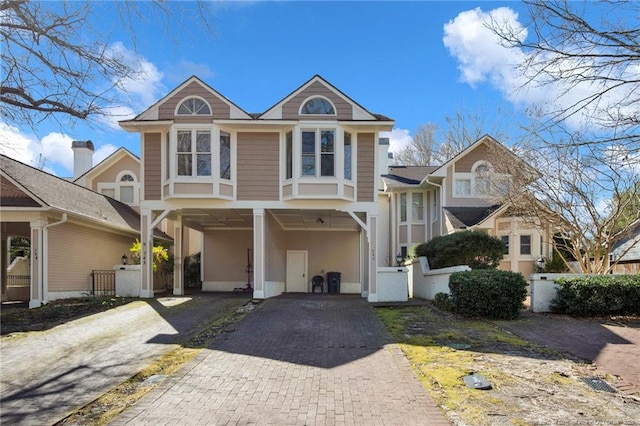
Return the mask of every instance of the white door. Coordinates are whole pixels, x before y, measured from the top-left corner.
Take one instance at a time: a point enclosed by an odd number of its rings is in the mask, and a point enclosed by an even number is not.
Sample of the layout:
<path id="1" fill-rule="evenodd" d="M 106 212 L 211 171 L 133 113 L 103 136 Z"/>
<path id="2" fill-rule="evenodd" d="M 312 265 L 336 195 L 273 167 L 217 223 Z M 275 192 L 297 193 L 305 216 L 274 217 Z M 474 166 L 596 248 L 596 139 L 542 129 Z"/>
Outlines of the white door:
<path id="1" fill-rule="evenodd" d="M 287 250 L 286 267 L 286 281 L 285 292 L 308 292 L 308 282 L 309 280 L 307 276 L 307 251 L 299 251 Z"/>

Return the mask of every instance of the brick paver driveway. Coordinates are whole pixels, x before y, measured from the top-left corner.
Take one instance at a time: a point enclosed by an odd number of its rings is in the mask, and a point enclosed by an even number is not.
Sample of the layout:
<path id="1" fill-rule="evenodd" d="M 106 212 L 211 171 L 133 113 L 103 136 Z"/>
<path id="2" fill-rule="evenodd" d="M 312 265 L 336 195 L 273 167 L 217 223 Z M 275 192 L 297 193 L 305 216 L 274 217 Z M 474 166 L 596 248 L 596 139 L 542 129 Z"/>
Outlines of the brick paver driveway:
<path id="1" fill-rule="evenodd" d="M 398 347 L 392 344 L 389 336 L 370 305 L 360 297 L 317 295 L 286 295 L 264 301 L 255 311 L 218 339 L 206 350 L 113 422 L 114 425 L 131 424 L 199 424 L 206 425 L 227 424 L 326 425 L 342 424 L 435 425 L 448 423 L 418 380 Z"/>
<path id="2" fill-rule="evenodd" d="M 45 331 L 5 336 L 0 339 L 0 425 L 50 425 L 59 421 L 75 409 L 83 406 L 135 374 L 162 355 L 180 344 L 227 312 L 248 301 L 247 295 L 219 294 L 208 294 L 204 293 L 182 297 L 169 297 L 139 301 L 104 312 L 75 320 Z"/>

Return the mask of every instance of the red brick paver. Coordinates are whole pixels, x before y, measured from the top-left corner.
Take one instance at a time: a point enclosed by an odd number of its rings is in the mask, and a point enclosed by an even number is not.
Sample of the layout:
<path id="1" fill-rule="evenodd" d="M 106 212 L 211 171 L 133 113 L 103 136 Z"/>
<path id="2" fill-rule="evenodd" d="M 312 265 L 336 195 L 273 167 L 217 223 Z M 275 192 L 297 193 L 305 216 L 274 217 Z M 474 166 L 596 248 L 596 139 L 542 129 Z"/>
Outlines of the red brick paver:
<path id="1" fill-rule="evenodd" d="M 185 424 L 218 425 L 224 424 L 255 425 L 428 425 L 449 424 L 412 371 L 408 362 L 396 345 L 392 344 L 389 336 L 370 306 L 362 298 L 342 296 L 309 295 L 281 297 L 267 300 L 232 331 L 219 338 L 195 359 L 114 421 L 113 425 L 134 424 Z"/>

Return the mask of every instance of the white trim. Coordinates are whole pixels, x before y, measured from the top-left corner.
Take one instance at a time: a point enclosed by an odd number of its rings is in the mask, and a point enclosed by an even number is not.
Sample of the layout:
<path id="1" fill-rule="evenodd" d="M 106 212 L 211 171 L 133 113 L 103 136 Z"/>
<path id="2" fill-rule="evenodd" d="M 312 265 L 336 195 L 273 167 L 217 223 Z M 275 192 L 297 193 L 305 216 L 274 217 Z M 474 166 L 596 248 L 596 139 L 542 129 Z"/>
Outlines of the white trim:
<path id="1" fill-rule="evenodd" d="M 213 115 L 213 110 L 211 106 L 208 101 L 200 96 L 196 95 L 190 95 L 181 99 L 176 105 L 174 112 L 174 116 L 181 117 L 204 117 Z M 209 109 L 209 114 L 198 114 L 194 113 L 188 114 L 179 114 L 178 111 L 181 106 L 189 99 L 198 99 L 205 103 Z"/>
<path id="2" fill-rule="evenodd" d="M 298 115 L 302 117 L 316 117 L 320 116 L 324 117 L 326 116 L 333 117 L 337 117 L 337 109 L 335 105 L 331 100 L 326 97 L 322 95 L 311 95 L 302 101 L 298 110 Z M 332 114 L 308 114 L 302 113 L 302 110 L 307 103 L 313 99 L 319 99 L 317 98 L 324 100 L 330 104 L 333 109 L 334 113 Z"/>

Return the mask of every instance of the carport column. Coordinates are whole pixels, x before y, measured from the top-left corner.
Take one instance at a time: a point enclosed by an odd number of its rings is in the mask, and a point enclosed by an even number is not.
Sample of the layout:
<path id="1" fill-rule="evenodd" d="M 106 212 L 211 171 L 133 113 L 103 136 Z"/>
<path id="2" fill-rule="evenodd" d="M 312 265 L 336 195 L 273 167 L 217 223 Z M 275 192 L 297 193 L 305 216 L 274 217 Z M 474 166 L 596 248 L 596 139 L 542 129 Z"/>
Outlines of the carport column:
<path id="1" fill-rule="evenodd" d="M 378 302 L 377 285 L 377 216 L 371 215 L 367 215 L 368 223 L 367 222 L 368 230 L 368 251 L 369 255 L 368 262 L 369 285 L 368 302 Z"/>
<path id="2" fill-rule="evenodd" d="M 43 251 L 43 228 L 47 225 L 47 221 L 34 221 L 30 223 L 31 229 L 31 247 L 30 245 L 31 257 L 30 273 L 31 275 L 29 308 L 34 308 L 39 307 L 43 304 L 44 297 L 42 293 L 43 285 L 43 256 L 47 254 Z"/>
<path id="3" fill-rule="evenodd" d="M 265 299 L 264 284 L 264 266 L 265 228 L 265 213 L 264 209 L 253 209 L 253 245 L 254 249 L 253 264 L 253 297 L 257 299 Z"/>
<path id="4" fill-rule="evenodd" d="M 141 234 L 140 238 L 141 244 L 140 262 L 141 266 L 141 282 L 140 297 L 147 298 L 153 297 L 153 256 L 152 252 L 153 244 L 153 233 L 151 226 L 153 219 L 151 210 L 142 207 L 141 212 L 141 224 L 140 229 Z"/>
<path id="5" fill-rule="evenodd" d="M 174 263 L 173 286 L 173 295 L 180 296 L 184 295 L 183 274 L 182 260 L 183 252 L 183 230 L 182 215 L 178 215 L 177 219 L 174 222 Z"/>

